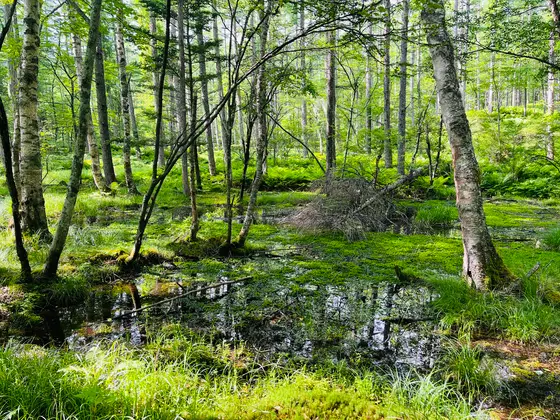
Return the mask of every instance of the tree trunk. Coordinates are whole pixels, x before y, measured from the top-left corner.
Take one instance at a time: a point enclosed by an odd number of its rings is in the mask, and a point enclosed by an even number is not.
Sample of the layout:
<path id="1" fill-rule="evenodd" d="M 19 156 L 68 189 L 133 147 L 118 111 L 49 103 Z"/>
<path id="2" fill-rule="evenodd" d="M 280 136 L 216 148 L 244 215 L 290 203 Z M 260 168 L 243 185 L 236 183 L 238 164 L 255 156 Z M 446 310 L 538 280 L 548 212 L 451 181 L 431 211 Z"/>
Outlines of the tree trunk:
<path id="1" fill-rule="evenodd" d="M 443 119 L 447 130 L 452 153 L 456 194 L 456 202 L 460 218 L 464 250 L 463 273 L 469 284 L 481 291 L 506 286 L 513 278 L 495 249 L 487 228 L 480 189 L 480 173 L 473 146 L 470 128 L 464 108 L 455 66 L 453 47 L 445 25 L 445 13 L 443 0 L 435 0 L 423 5 L 421 17 L 426 33 L 434 70 L 434 76 L 439 96 Z"/>
<path id="2" fill-rule="evenodd" d="M 104 61 L 102 38 L 100 33 L 97 45 L 95 63 L 95 74 L 96 94 L 97 106 L 98 122 L 101 142 L 102 152 L 103 170 L 106 183 L 111 184 L 117 181 L 114 168 L 111 145 L 109 126 L 106 86 L 105 82 Z"/>
<path id="3" fill-rule="evenodd" d="M 42 240 L 49 241 L 53 238 L 48 229 L 42 185 L 41 143 L 39 134 L 38 97 L 39 48 L 40 42 L 39 30 L 40 20 L 40 0 L 24 0 L 24 23 L 25 27 L 21 60 L 21 70 L 19 91 L 20 111 L 21 143 L 20 171 L 21 181 L 21 202 L 23 227 L 26 231 L 39 234 Z"/>
<path id="4" fill-rule="evenodd" d="M 551 118 L 555 111 L 554 95 L 555 77 L 553 69 L 549 66 L 548 73 L 547 100 L 547 113 Z M 555 151 L 554 136 L 552 131 L 550 121 L 547 125 L 546 146 L 546 150 L 547 158 L 554 160 L 555 156 Z M 551 63 L 555 63 L 555 35 L 554 31 L 550 31 L 549 50 L 549 60 Z"/>
<path id="5" fill-rule="evenodd" d="M 185 35 L 184 26 L 184 0 L 178 0 L 177 28 L 178 44 L 179 71 L 177 79 L 177 93 L 176 91 L 177 107 L 178 130 L 180 136 L 186 136 L 187 126 L 186 95 L 186 88 L 185 73 L 186 69 L 185 58 L 185 48 L 184 39 Z M 188 171 L 188 157 L 186 151 L 182 156 L 181 160 L 182 164 L 182 187 L 184 195 L 190 195 L 190 191 Z"/>
<path id="6" fill-rule="evenodd" d="M 407 73 L 408 41 L 406 35 L 408 32 L 409 6 L 409 0 L 403 0 L 403 13 L 402 32 L 403 36 L 401 42 L 400 83 L 398 121 L 398 130 L 399 134 L 398 147 L 398 151 L 397 170 L 399 175 L 404 175 L 405 171 L 405 157 L 406 135 L 406 113 Z"/>
<path id="7" fill-rule="evenodd" d="M 334 30 L 327 33 L 327 42 L 329 46 L 326 59 L 327 79 L 327 111 L 326 160 L 327 181 L 333 177 L 336 166 L 336 98 L 336 60 L 335 55 L 336 33 Z"/>
<path id="8" fill-rule="evenodd" d="M 121 91 L 121 107 L 124 131 L 123 146 L 123 161 L 125 173 L 125 180 L 127 188 L 129 194 L 139 194 L 133 179 L 131 163 L 131 131 L 128 86 L 128 80 L 126 68 L 126 60 L 124 40 L 121 23 L 116 21 L 116 42 L 117 58 L 119 70 L 119 75 Z"/>
<path id="9" fill-rule="evenodd" d="M 6 182 L 11 199 L 12 211 L 12 215 L 14 223 L 14 233 L 16 245 L 16 252 L 20 261 L 22 278 L 26 282 L 31 282 L 33 278 L 27 252 L 24 244 L 21 224 L 19 194 L 13 170 L 12 154 L 9 133 L 10 129 L 4 105 L 0 96 L 0 149 L 2 153 L 2 160 L 5 165 L 6 173 Z M 17 4 L 15 1 L 10 7 L 6 6 L 5 11 L 5 24 L 2 32 L 6 36 L 6 31 L 10 29 L 12 22 L 16 23 L 16 8 Z M 11 72 L 12 78 L 9 89 L 13 102 L 15 94 L 15 81 Z M 0 51 L 2 47 L 4 39 L 0 39 Z"/>
<path id="10" fill-rule="evenodd" d="M 304 96 L 302 97 L 301 104 L 301 139 L 304 146 L 302 152 L 304 158 L 308 158 L 308 146 L 307 123 L 307 99 L 304 92 L 302 92 Z M 305 42 L 303 37 L 300 42 L 301 54 L 301 62 L 300 64 L 302 73 L 304 74 L 308 73 L 307 72 L 305 49 Z M 300 33 L 303 33 L 305 28 L 305 4 L 302 2 L 300 6 L 299 25 L 299 29 Z M 305 87 L 305 81 L 304 81 L 302 87 Z"/>
<path id="11" fill-rule="evenodd" d="M 210 108 L 206 67 L 206 61 L 205 44 L 203 34 L 203 22 L 197 22 L 196 31 L 197 40 L 199 51 L 198 55 L 199 57 L 199 73 L 201 82 L 202 102 L 205 114 L 204 119 L 210 114 Z M 209 172 L 211 176 L 216 176 L 216 167 L 214 153 L 214 148 L 212 132 L 212 128 L 210 124 L 206 130 L 206 135 L 208 156 Z"/>
<path id="12" fill-rule="evenodd" d="M 218 19 L 217 15 L 213 15 L 213 36 L 215 45 L 214 50 L 216 70 L 216 75 L 218 98 L 219 102 L 223 101 L 224 93 L 223 89 L 222 72 L 222 65 L 220 45 L 220 41 L 218 31 Z M 222 137 L 225 137 L 224 130 L 224 124 L 226 121 L 226 115 L 225 108 L 222 108 L 220 112 L 220 119 L 222 124 Z M 222 138 L 222 148 L 224 148 L 224 144 L 225 140 Z M 214 7 L 216 7 L 216 2 L 217 1 L 213 0 Z"/>
<path id="13" fill-rule="evenodd" d="M 13 142 L 11 145 L 11 155 L 12 169 L 15 186 L 17 190 L 18 197 L 21 197 L 20 159 L 21 146 L 20 125 L 19 103 L 18 92 L 19 63 L 17 59 L 11 58 L 8 61 L 8 71 L 9 79 L 8 92 L 11 100 L 13 124 Z M 10 31 L 10 36 L 17 42 L 19 42 L 18 28 L 17 23 L 17 13 L 13 12 Z M 11 5 L 5 4 L 5 25 L 9 24 L 10 9 Z"/>
<path id="14" fill-rule="evenodd" d="M 137 158 L 141 158 L 140 140 L 139 135 L 136 117 L 134 102 L 133 92 L 132 92 L 130 80 L 129 81 L 128 86 L 129 108 L 132 133 L 134 142 L 134 146 L 136 153 Z"/>
<path id="15" fill-rule="evenodd" d="M 391 76 L 390 53 L 390 46 L 391 38 L 390 34 L 391 30 L 391 0 L 384 0 L 384 4 L 386 9 L 386 14 L 384 48 L 384 137 L 384 154 L 385 168 L 390 168 L 393 166 L 392 161 L 392 150 L 391 127 Z"/>
<path id="16" fill-rule="evenodd" d="M 268 142 L 268 127 L 266 111 L 267 103 L 266 65 L 262 64 L 257 71 L 256 80 L 256 109 L 258 125 L 258 132 L 256 148 L 256 166 L 255 175 L 251 187 L 250 197 L 245 216 L 243 225 L 236 242 L 240 246 L 244 246 L 252 223 L 256 206 L 258 190 L 262 181 L 264 164 Z M 269 20 L 273 0 L 261 0 L 260 24 L 259 37 L 259 58 L 264 57 L 266 50 L 270 19 Z"/>
<path id="17" fill-rule="evenodd" d="M 365 148 L 367 155 L 371 154 L 372 150 L 372 132 L 373 128 L 372 109 L 372 76 L 373 70 L 371 64 L 372 59 L 368 51 L 366 51 L 366 85 L 365 98 L 366 102 L 365 111 L 366 128 L 365 137 Z M 374 26 L 370 25 L 369 30 L 369 36 L 373 35 L 372 31 Z"/>
<path id="18" fill-rule="evenodd" d="M 75 145 L 71 173 L 67 193 L 57 228 L 53 241 L 50 247 L 43 274 L 48 278 L 56 275 L 60 258 L 70 226 L 80 186 L 84 156 L 91 119 L 90 101 L 91 97 L 91 86 L 96 46 L 99 30 L 102 0 L 93 0 L 88 40 L 83 72 L 80 88 L 79 130 Z"/>
<path id="19" fill-rule="evenodd" d="M 158 93 L 158 85 L 159 77 L 157 69 L 158 65 L 157 42 L 156 38 L 157 32 L 157 26 L 156 17 L 152 11 L 150 14 L 150 33 L 151 37 L 150 42 L 153 65 L 152 79 L 154 87 L 154 104 L 156 116 L 159 112 Z M 165 164 L 165 150 L 163 138 L 163 131 L 159 133 L 161 140 L 159 147 L 158 156 L 158 166 L 162 168 Z"/>
<path id="20" fill-rule="evenodd" d="M 86 115 L 87 123 L 87 141 L 92 162 L 92 173 L 94 182 L 98 190 L 106 192 L 108 189 L 102 174 L 100 164 L 98 146 L 95 138 L 92 118 L 91 111 Z M 74 55 L 78 85 L 82 87 L 83 79 L 83 65 L 81 41 L 78 35 L 74 33 L 72 34 Z"/>

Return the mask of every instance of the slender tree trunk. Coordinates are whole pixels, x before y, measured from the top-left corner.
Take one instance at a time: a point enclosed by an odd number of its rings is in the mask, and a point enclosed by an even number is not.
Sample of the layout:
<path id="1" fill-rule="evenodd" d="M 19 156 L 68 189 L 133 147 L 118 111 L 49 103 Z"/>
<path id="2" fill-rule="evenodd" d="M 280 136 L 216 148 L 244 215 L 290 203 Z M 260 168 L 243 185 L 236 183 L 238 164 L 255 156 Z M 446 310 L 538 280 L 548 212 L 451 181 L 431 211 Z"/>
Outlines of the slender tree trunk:
<path id="1" fill-rule="evenodd" d="M 308 146 L 307 123 L 307 99 L 303 91 L 303 96 L 301 102 L 301 139 L 304 145 L 302 152 L 303 157 L 306 158 L 308 157 Z M 301 71 L 305 74 L 307 73 L 306 56 L 304 46 L 305 48 L 305 42 L 303 37 L 300 42 L 301 54 Z M 299 31 L 303 33 L 305 26 L 305 4 L 302 2 L 300 6 L 299 23 Z M 303 87 L 305 87 L 305 82 L 303 83 Z"/>
<path id="2" fill-rule="evenodd" d="M 196 33 L 199 52 L 198 54 L 199 58 L 199 73 L 201 82 L 202 102 L 205 114 L 204 119 L 210 114 L 210 109 L 207 74 L 206 67 L 206 60 L 205 45 L 203 33 L 203 23 L 199 22 L 196 27 Z M 216 176 L 216 167 L 214 153 L 214 146 L 211 126 L 208 126 L 206 131 L 209 171 L 211 176 Z"/>
<path id="3" fill-rule="evenodd" d="M 18 60 L 11 57 L 8 61 L 8 70 L 9 80 L 8 91 L 11 101 L 13 124 L 13 141 L 11 145 L 11 158 L 14 181 L 18 196 L 21 198 L 20 156 L 21 148 L 21 139 L 19 102 L 18 93 L 18 82 L 20 69 Z M 19 38 L 17 20 L 17 13 L 14 12 L 12 17 L 11 26 L 9 34 L 13 38 L 15 42 L 19 42 Z M 9 25 L 10 9 L 11 5 L 5 4 L 4 9 L 5 25 Z"/>
<path id="4" fill-rule="evenodd" d="M 407 101 L 406 97 L 407 89 L 407 70 L 408 42 L 407 38 L 408 30 L 409 8 L 409 0 L 403 0 L 403 15 L 401 49 L 400 78 L 399 106 L 398 117 L 399 117 L 398 124 L 399 139 L 398 144 L 398 151 L 397 170 L 399 175 L 404 175 L 405 171 L 405 157 L 406 135 L 406 111 Z"/>
<path id="5" fill-rule="evenodd" d="M 101 33 L 99 37 L 97 44 L 95 64 L 95 73 L 96 95 L 97 105 L 98 123 L 100 135 L 102 151 L 103 170 L 105 179 L 108 185 L 117 181 L 113 163 L 109 125 L 106 85 L 105 82 L 104 59 L 102 40 Z"/>
<path id="6" fill-rule="evenodd" d="M 487 228 L 479 182 L 480 172 L 474 151 L 469 123 L 466 116 L 455 67 L 453 47 L 445 25 L 445 13 L 443 0 L 435 0 L 423 5 L 421 18 L 425 28 L 434 70 L 434 76 L 438 93 L 439 93 L 443 119 L 447 130 L 452 153 L 456 194 L 456 202 L 460 218 L 464 249 L 463 274 L 472 286 L 480 290 L 487 290 L 505 286 L 512 280 L 512 276 L 496 251 Z"/>
<path id="7" fill-rule="evenodd" d="M 179 73 L 177 78 L 178 88 L 176 93 L 177 103 L 178 130 L 180 135 L 185 136 L 187 135 L 186 87 L 185 74 L 186 69 L 185 58 L 185 42 L 184 19 L 184 0 L 178 0 L 177 29 L 178 43 Z M 182 166 L 182 183 L 183 193 L 186 195 L 190 195 L 189 179 L 188 172 L 188 161 L 187 152 L 183 153 L 181 158 Z"/>
<path id="8" fill-rule="evenodd" d="M 117 56 L 119 71 L 119 75 L 121 91 L 121 99 L 122 117 L 124 130 L 123 149 L 123 161 L 125 173 L 125 180 L 127 188 L 129 194 L 139 194 L 132 175 L 131 158 L 131 131 L 128 87 L 129 86 L 126 68 L 126 60 L 124 40 L 121 23 L 117 21 L 116 26 L 116 42 Z"/>
<path id="9" fill-rule="evenodd" d="M 197 186 L 195 181 L 197 176 L 196 172 L 197 154 L 197 145 L 194 141 L 189 150 L 190 176 L 189 178 L 190 182 L 191 217 L 191 223 L 189 237 L 190 241 L 197 241 L 197 234 L 199 230 L 199 223 L 197 203 Z M 197 120 L 197 98 L 195 93 L 191 98 L 191 119 L 190 124 L 191 134 L 194 134 L 194 130 Z"/>
<path id="10" fill-rule="evenodd" d="M 264 64 L 257 70 L 256 83 L 256 109 L 258 125 L 258 134 L 256 148 L 256 169 L 254 178 L 251 187 L 251 191 L 249 201 L 242 228 L 236 241 L 239 246 L 244 246 L 252 223 L 256 206 L 258 190 L 259 190 L 263 175 L 263 168 L 266 157 L 266 153 L 268 144 L 268 125 L 266 112 L 267 104 L 267 96 L 266 67 Z M 266 50 L 270 19 L 269 20 L 273 0 L 261 0 L 260 24 L 259 37 L 259 57 L 264 57 Z"/>
<path id="11" fill-rule="evenodd" d="M 372 68 L 371 63 L 372 59 L 370 56 L 369 52 L 366 51 L 366 85 L 365 98 L 366 102 L 365 113 L 366 126 L 365 139 L 365 148 L 367 155 L 371 154 L 372 150 L 372 132 L 373 128 L 372 109 Z M 370 36 L 373 35 L 373 27 L 371 24 L 368 32 Z"/>
<path id="12" fill-rule="evenodd" d="M 336 63 L 335 53 L 336 33 L 334 30 L 327 33 L 327 42 L 329 46 L 326 59 L 327 77 L 327 110 L 326 159 L 327 180 L 331 179 L 334 175 L 334 171 L 336 167 L 336 139 L 337 135 L 336 130 Z"/>
<path id="13" fill-rule="evenodd" d="M 555 81 L 555 75 L 553 69 L 549 66 L 548 75 L 547 104 L 547 114 L 551 117 L 555 111 L 554 93 Z M 554 160 L 555 156 L 555 149 L 554 138 L 550 122 L 547 125 L 546 150 L 547 158 Z M 551 63 L 555 62 L 555 47 L 556 43 L 555 32 L 551 30 L 550 34 L 549 47 L 549 60 Z"/>
<path id="14" fill-rule="evenodd" d="M 548 0 L 549 6 L 551 12 L 557 35 L 560 37 L 560 10 L 558 6 L 557 0 Z"/>
<path id="15" fill-rule="evenodd" d="M 222 64 L 221 55 L 219 34 L 218 29 L 218 19 L 217 15 L 213 15 L 213 26 L 214 50 L 216 71 L 217 90 L 219 103 L 223 100 L 224 94 L 222 77 Z M 222 137 L 224 137 L 224 124 L 226 120 L 226 113 L 224 107 L 220 112 L 220 118 L 222 125 Z M 222 138 L 222 148 L 224 148 L 224 138 Z M 216 7 L 216 0 L 213 0 L 214 7 Z"/>
<path id="16" fill-rule="evenodd" d="M 386 9 L 386 13 L 384 49 L 384 129 L 385 133 L 384 144 L 384 159 L 386 168 L 390 168 L 393 166 L 392 161 L 392 150 L 391 127 L 391 76 L 390 53 L 390 46 L 391 38 L 390 34 L 391 30 L 391 0 L 384 0 L 384 4 Z"/>
<path id="17" fill-rule="evenodd" d="M 90 112 L 86 115 L 87 123 L 87 141 L 92 162 L 92 173 L 94 182 L 98 190 L 106 192 L 108 188 L 102 175 L 98 148 L 94 133 L 94 129 L 91 112 L 91 107 Z M 74 33 L 72 35 L 73 41 L 74 57 L 78 82 L 79 86 L 82 86 L 83 80 L 83 65 L 81 41 L 78 35 Z"/>
<path id="18" fill-rule="evenodd" d="M 50 247 L 49 252 L 43 274 L 47 277 L 55 276 L 57 271 L 60 257 L 63 250 L 71 222 L 80 186 L 81 174 L 83 167 L 83 163 L 89 128 L 91 124 L 91 111 L 90 107 L 91 91 L 91 86 L 95 56 L 96 44 L 98 37 L 102 0 L 93 0 L 88 40 L 80 91 L 79 130 L 74 149 L 74 153 L 70 178 L 67 193 L 57 228 L 53 241 Z"/>
<path id="19" fill-rule="evenodd" d="M 9 133 L 10 129 L 4 105 L 0 96 L 0 149 L 3 155 L 2 160 L 5 166 L 6 174 L 6 182 L 11 199 L 15 241 L 16 243 L 16 252 L 20 261 L 22 280 L 29 283 L 33 280 L 27 252 L 24 244 L 21 223 L 19 194 L 14 175 L 13 170 L 12 154 Z M 16 23 L 16 8 L 17 4 L 15 1 L 11 6 L 5 8 L 5 23 L 2 34 L 6 35 L 11 26 L 12 22 Z M 14 76 L 11 72 L 11 81 L 9 89 L 13 101 L 16 94 Z M 0 38 L 0 50 L 1 50 L 4 40 Z"/>
<path id="20" fill-rule="evenodd" d="M 39 49 L 40 41 L 39 31 L 40 19 L 40 0 L 24 0 L 24 23 L 25 27 L 21 60 L 22 64 L 19 87 L 21 142 L 20 172 L 21 180 L 21 201 L 23 228 L 29 232 L 39 234 L 42 240 L 49 241 L 53 238 L 48 229 L 42 185 L 42 171 L 41 144 L 39 132 L 38 103 L 38 96 Z"/>
<path id="21" fill-rule="evenodd" d="M 154 86 L 153 90 L 154 94 L 154 101 L 155 113 L 158 114 L 159 110 L 159 105 L 157 97 L 158 97 L 158 85 L 159 77 L 157 69 L 158 67 L 157 39 L 156 40 L 157 32 L 157 24 L 155 15 L 152 11 L 150 14 L 150 22 L 149 27 L 151 38 L 150 40 L 151 52 L 153 63 L 152 81 Z M 160 135 L 161 140 L 158 155 L 158 166 L 162 168 L 165 164 L 165 155 L 164 150 L 165 150 L 163 138 L 163 124 L 162 127 L 162 131 Z"/>
<path id="22" fill-rule="evenodd" d="M 139 133 L 137 123 L 135 110 L 133 92 L 131 88 L 131 84 L 129 79 L 128 88 L 129 107 L 131 126 L 132 134 L 134 142 L 134 146 L 136 153 L 137 158 L 141 158 L 141 154 Z"/>
<path id="23" fill-rule="evenodd" d="M 490 68 L 491 74 L 491 79 L 489 87 L 487 94 L 487 107 L 488 113 L 493 113 L 494 95 L 495 73 L 495 54 L 493 51 L 491 54 Z"/>

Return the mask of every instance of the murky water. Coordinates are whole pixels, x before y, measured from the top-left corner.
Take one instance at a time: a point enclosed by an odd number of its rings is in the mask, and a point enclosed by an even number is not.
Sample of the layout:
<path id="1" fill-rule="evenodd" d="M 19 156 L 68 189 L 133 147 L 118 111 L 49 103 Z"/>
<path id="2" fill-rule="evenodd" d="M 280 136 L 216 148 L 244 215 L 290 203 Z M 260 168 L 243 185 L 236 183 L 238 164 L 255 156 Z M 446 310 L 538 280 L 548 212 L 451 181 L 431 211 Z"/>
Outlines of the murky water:
<path id="1" fill-rule="evenodd" d="M 280 280 L 254 280 L 208 288 L 212 283 L 193 281 L 180 270 L 154 282 L 144 282 L 143 278 L 137 279 L 141 302 L 135 304 L 134 289 L 128 285 L 100 288 L 92 292 L 86 302 L 78 307 L 61 309 L 60 317 L 69 345 L 74 348 L 88 345 L 95 340 L 125 338 L 140 346 L 145 340 L 145 328 L 161 327 L 168 323 L 178 323 L 187 329 L 233 343 L 242 342 L 259 353 L 263 359 L 301 358 L 310 361 L 327 360 L 338 361 L 342 360 L 366 365 L 383 364 L 424 369 L 432 368 L 438 349 L 438 337 L 435 331 L 434 315 L 429 305 L 434 295 L 426 287 L 402 287 L 392 282 L 351 282 L 338 286 L 298 282 L 297 272 L 289 274 Z M 141 304 L 146 309 L 136 313 L 128 313 Z M 228 278 L 220 278 L 218 282 L 226 283 Z"/>

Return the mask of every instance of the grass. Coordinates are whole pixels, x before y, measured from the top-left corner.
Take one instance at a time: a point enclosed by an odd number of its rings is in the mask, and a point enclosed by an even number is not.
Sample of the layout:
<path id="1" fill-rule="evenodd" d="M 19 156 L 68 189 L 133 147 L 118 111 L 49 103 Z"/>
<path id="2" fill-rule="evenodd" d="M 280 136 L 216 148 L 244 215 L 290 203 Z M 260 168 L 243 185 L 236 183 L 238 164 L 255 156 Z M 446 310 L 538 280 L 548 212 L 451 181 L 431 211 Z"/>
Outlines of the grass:
<path id="1" fill-rule="evenodd" d="M 546 249 L 554 251 L 560 251 L 560 227 L 558 227 L 547 232 L 544 236 L 542 240 L 543 243 Z"/>
<path id="2" fill-rule="evenodd" d="M 416 226 L 423 229 L 442 229 L 451 227 L 458 221 L 458 214 L 455 206 L 444 203 L 429 203 L 429 204 L 421 206 L 418 211 L 414 220 Z"/>
<path id="3" fill-rule="evenodd" d="M 356 372 L 343 366 L 328 366 L 312 371 L 305 368 L 287 369 L 275 364 L 262 366 L 243 348 L 233 348 L 220 344 L 209 344 L 196 337 L 180 335 L 179 330 L 168 326 L 173 336 L 162 334 L 152 338 L 152 343 L 142 349 L 131 348 L 122 343 L 104 344 L 90 348 L 85 354 L 11 342 L 0 349 L 0 415 L 26 419 L 39 418 L 113 419 L 136 418 L 169 419 L 194 418 L 202 419 L 225 418 L 259 419 L 264 418 L 351 418 L 378 419 L 396 416 L 433 419 L 446 418 L 456 419 L 477 417 L 483 413 L 471 413 L 470 403 L 455 392 L 449 384 L 432 376 L 422 376 L 412 372 L 405 375 L 394 373 L 385 376 L 366 371 Z"/>

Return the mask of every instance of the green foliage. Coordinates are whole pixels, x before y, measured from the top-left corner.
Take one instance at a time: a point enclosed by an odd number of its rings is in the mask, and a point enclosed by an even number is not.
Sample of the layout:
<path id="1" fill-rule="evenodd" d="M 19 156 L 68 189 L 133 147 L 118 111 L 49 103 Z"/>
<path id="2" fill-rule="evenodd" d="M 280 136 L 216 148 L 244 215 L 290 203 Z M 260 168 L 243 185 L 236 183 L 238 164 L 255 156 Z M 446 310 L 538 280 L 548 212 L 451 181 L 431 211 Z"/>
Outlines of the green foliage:
<path id="1" fill-rule="evenodd" d="M 468 338 L 464 341 L 449 340 L 445 342 L 443 357 L 438 361 L 442 375 L 450 382 L 455 384 L 458 390 L 473 400 L 485 395 L 491 395 L 495 393 L 498 387 L 495 370 L 493 362 L 489 357 L 485 355 L 480 347 L 472 344 Z"/>
<path id="2" fill-rule="evenodd" d="M 516 341 L 521 342 L 535 343 L 556 336 L 560 333 L 560 313 L 540 297 L 531 295 L 528 288 L 525 296 L 521 299 L 515 297 L 492 292 L 482 293 L 475 291 L 467 286 L 465 282 L 459 280 L 455 281 L 446 280 L 433 281 L 441 297 L 434 301 L 434 308 L 440 312 L 442 325 L 450 330 L 466 336 L 486 334 L 491 334 Z"/>
<path id="3" fill-rule="evenodd" d="M 450 228 L 457 222 L 458 214 L 456 207 L 445 203 L 434 203 L 430 202 L 429 204 L 420 206 L 414 220 L 415 225 L 422 229 L 431 228 Z"/>
<path id="4" fill-rule="evenodd" d="M 555 251 L 560 251 L 560 227 L 555 228 L 549 231 L 543 236 L 542 241 L 546 249 L 552 250 Z"/>
<path id="5" fill-rule="evenodd" d="M 278 365 L 271 365 L 263 370 L 255 358 L 242 347 L 232 348 L 225 345 L 212 345 L 199 338 L 184 333 L 182 328 L 168 324 L 144 349 L 135 349 L 119 343 L 95 346 L 82 353 L 10 342 L 0 350 L 0 414 L 6 417 L 10 413 L 20 419 L 45 418 L 78 418 L 82 419 L 139 418 L 169 419 L 182 418 L 239 418 L 243 419 L 272 418 L 350 418 L 379 419 L 397 415 L 416 418 L 472 418 L 470 405 L 443 382 L 439 382 L 432 376 L 424 377 L 416 374 L 383 376 L 373 372 L 357 372 L 340 365 L 334 371 L 325 366 L 314 371 L 300 369 L 290 372 Z"/>

